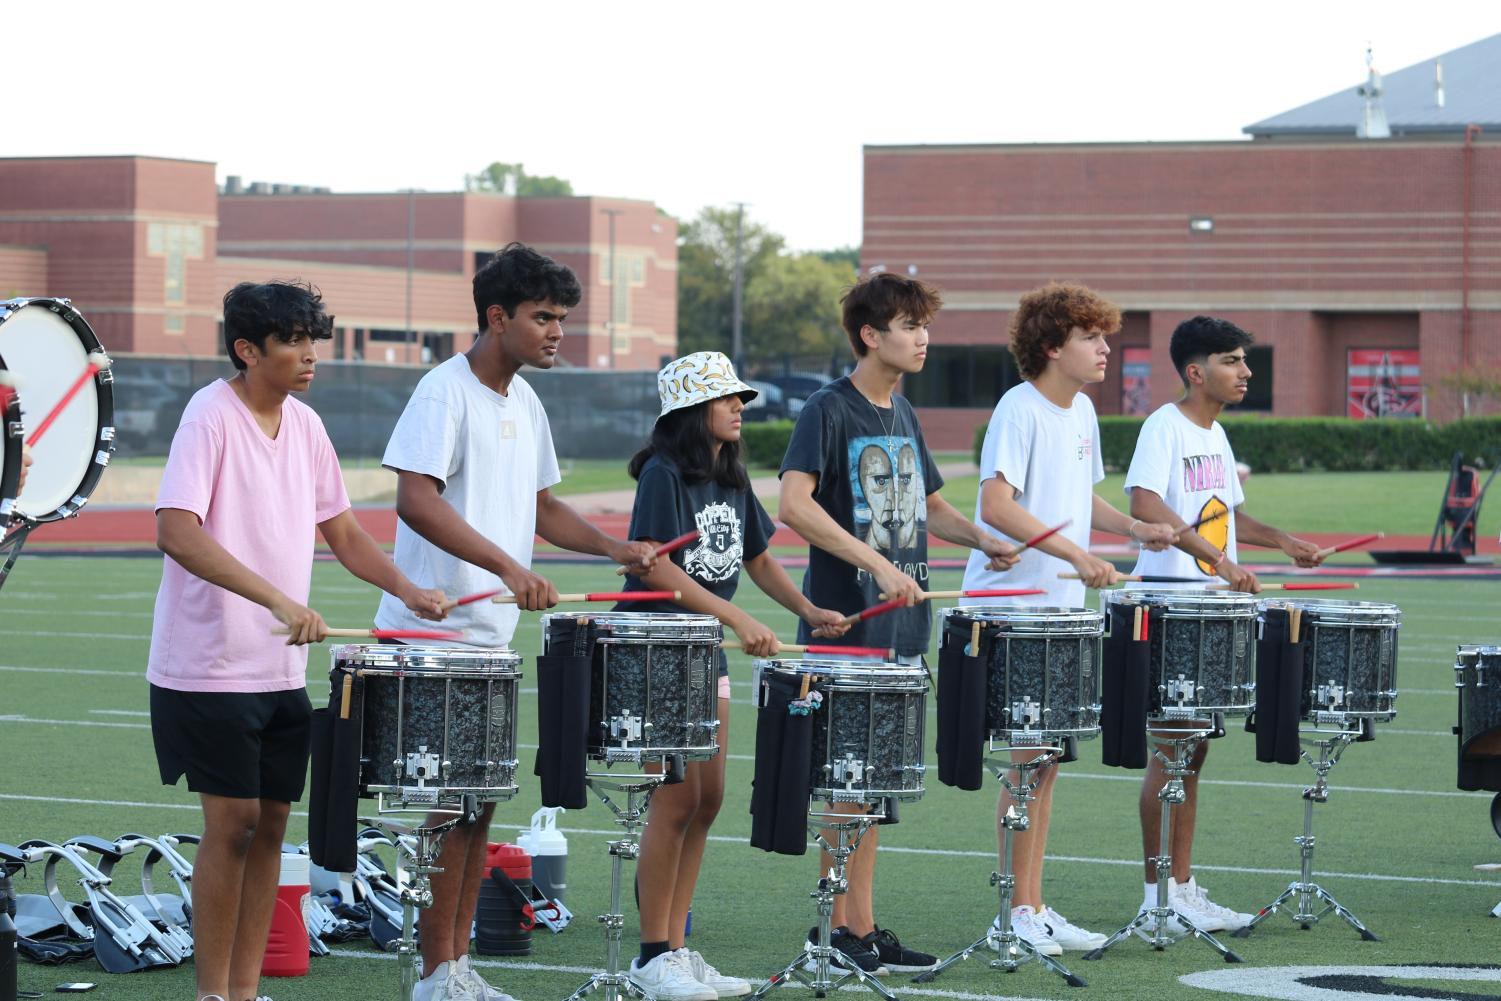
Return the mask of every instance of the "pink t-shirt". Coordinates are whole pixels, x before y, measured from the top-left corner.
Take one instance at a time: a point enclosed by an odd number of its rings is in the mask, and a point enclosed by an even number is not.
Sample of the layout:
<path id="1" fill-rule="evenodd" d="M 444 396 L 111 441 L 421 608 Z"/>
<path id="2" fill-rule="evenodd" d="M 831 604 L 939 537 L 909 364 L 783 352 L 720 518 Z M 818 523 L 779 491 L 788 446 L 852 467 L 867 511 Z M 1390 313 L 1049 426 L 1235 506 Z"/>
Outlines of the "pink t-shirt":
<path id="1" fill-rule="evenodd" d="M 232 388 L 220 379 L 196 393 L 185 408 L 167 460 L 156 509 L 183 509 L 197 516 L 207 533 L 242 563 L 293 600 L 306 605 L 309 595 L 316 526 L 350 508 L 334 450 L 319 416 L 306 405 L 289 397 L 283 405 L 281 426 L 275 439 L 268 438 Z M 270 632 L 280 624 L 267 609 L 196 576 L 167 556 L 155 609 L 147 677 L 157 687 L 196 692 L 265 692 L 298 689 L 306 684 L 307 647 L 290 647 Z"/>

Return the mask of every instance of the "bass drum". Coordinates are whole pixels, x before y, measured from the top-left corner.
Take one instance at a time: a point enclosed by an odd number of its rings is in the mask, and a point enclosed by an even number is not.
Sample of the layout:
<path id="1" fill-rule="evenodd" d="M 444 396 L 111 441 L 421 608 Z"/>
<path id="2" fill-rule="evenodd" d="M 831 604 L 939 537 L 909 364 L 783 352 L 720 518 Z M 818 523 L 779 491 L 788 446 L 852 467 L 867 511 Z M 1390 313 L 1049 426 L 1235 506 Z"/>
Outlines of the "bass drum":
<path id="1" fill-rule="evenodd" d="M 100 371 L 78 392 L 35 446 L 24 495 L 14 500 L 9 520 L 37 524 L 73 517 L 93 493 L 114 450 L 112 375 L 107 369 Z M 40 424 L 85 370 L 91 353 L 103 351 L 99 341 L 87 322 L 66 298 L 19 298 L 0 302 L 0 355 L 19 383 L 24 399 L 23 424 L 27 435 Z"/>
<path id="2" fill-rule="evenodd" d="M 0 374 L 0 535 L 4 534 L 12 519 L 18 491 L 22 463 L 23 433 L 19 394 L 9 387 L 4 376 Z M 0 373 L 8 374 L 4 359 L 0 355 Z"/>

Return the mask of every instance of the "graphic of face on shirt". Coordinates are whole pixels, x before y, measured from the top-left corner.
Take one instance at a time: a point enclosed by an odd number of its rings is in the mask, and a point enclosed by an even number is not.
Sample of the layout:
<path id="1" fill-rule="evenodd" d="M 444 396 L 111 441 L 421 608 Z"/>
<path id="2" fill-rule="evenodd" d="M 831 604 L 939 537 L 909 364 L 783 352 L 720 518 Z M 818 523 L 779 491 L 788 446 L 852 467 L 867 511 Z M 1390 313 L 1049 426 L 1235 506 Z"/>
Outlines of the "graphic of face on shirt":
<path id="1" fill-rule="evenodd" d="M 684 570 L 691 576 L 708 583 L 720 583 L 734 578 L 740 571 L 743 555 L 743 530 L 739 516 L 731 505 L 719 502 L 708 504 L 695 513 L 695 525 L 700 534 L 699 541 L 687 550 L 684 560 Z"/>
<path id="2" fill-rule="evenodd" d="M 873 438 L 854 438 L 849 445 L 850 477 L 853 494 L 856 535 L 881 553 L 910 548 L 916 544 L 918 527 L 926 521 L 924 480 L 913 440 L 908 438 L 892 439 L 889 446 L 886 440 Z"/>

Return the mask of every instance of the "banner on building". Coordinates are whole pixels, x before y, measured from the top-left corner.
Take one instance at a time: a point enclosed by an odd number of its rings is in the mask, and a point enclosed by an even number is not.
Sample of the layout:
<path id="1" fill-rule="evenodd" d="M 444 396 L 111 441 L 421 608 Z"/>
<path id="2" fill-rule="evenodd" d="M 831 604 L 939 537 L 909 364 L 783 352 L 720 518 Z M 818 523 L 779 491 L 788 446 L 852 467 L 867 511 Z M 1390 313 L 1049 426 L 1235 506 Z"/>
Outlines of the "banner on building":
<path id="1" fill-rule="evenodd" d="M 1347 416 L 1360 419 L 1391 417 L 1419 417 L 1422 410 L 1422 388 L 1418 349 L 1349 349 L 1347 359 Z"/>
<path id="2" fill-rule="evenodd" d="M 1151 406 L 1150 378 L 1151 374 L 1151 349 L 1144 347 L 1127 347 L 1122 350 L 1122 384 L 1121 413 L 1125 415 L 1144 416 L 1150 412 Z"/>

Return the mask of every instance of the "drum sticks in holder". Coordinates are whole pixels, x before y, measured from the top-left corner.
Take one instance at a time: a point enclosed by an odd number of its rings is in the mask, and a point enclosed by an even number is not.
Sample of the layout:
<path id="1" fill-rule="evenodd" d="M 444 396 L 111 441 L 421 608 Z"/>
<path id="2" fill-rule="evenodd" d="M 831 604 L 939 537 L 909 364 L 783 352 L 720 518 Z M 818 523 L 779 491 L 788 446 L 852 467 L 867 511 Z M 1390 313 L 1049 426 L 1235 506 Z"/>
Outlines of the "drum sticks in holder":
<path id="1" fill-rule="evenodd" d="M 701 536 L 697 530 L 693 530 L 663 544 L 655 550 L 654 555 L 659 558 L 667 555 L 687 544 L 697 540 Z M 616 576 L 622 576 L 626 574 L 628 569 L 624 566 L 620 566 L 615 571 Z"/>
<path id="2" fill-rule="evenodd" d="M 36 443 L 77 395 L 88 381 L 100 372 L 108 369 L 112 363 L 109 357 L 102 352 L 93 352 L 88 357 L 88 362 L 83 371 L 26 440 L 27 447 L 34 447 Z"/>

